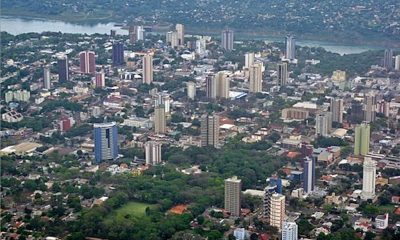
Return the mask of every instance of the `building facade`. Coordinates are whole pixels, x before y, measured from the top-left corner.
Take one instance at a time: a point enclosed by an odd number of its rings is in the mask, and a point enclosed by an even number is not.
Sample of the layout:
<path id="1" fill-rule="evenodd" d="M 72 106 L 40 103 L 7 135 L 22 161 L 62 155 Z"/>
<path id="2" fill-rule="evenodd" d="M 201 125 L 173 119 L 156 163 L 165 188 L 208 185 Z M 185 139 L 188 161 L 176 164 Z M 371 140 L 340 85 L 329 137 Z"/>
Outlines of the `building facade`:
<path id="1" fill-rule="evenodd" d="M 226 179 L 225 182 L 225 190 L 224 199 L 225 197 L 224 206 L 225 210 L 229 212 L 231 216 L 238 217 L 240 217 L 241 209 L 241 190 L 242 184 L 241 180 L 234 176 L 234 177 Z"/>
<path id="2" fill-rule="evenodd" d="M 123 43 L 119 42 L 114 42 L 112 48 L 112 61 L 114 66 L 119 66 L 124 64 L 124 47 Z"/>
<path id="3" fill-rule="evenodd" d="M 142 61 L 143 79 L 143 83 L 147 84 L 151 84 L 153 81 L 153 56 L 149 54 L 145 54 L 143 57 Z"/>
<path id="4" fill-rule="evenodd" d="M 316 135 L 318 136 L 322 136 L 326 137 L 329 136 L 332 128 L 332 116 L 331 112 L 323 112 L 316 115 Z"/>
<path id="5" fill-rule="evenodd" d="M 232 51 L 233 50 L 234 34 L 233 30 L 227 29 L 225 30 L 223 30 L 221 36 L 221 46 L 224 50 L 228 51 Z"/>
<path id="6" fill-rule="evenodd" d="M 229 98 L 230 83 L 230 79 L 223 71 L 219 72 L 214 76 L 216 84 L 216 97 L 227 99 Z"/>
<path id="7" fill-rule="evenodd" d="M 249 92 L 255 93 L 263 91 L 262 90 L 262 68 L 261 64 L 255 63 L 257 64 L 252 64 L 249 68 Z"/>
<path id="8" fill-rule="evenodd" d="M 104 88 L 105 86 L 105 73 L 103 72 L 97 72 L 95 75 L 94 87 L 97 88 Z"/>
<path id="9" fill-rule="evenodd" d="M 194 99 L 196 95 L 196 86 L 195 82 L 187 82 L 187 95 L 189 99 L 194 100 Z"/>
<path id="10" fill-rule="evenodd" d="M 178 44 L 179 46 L 183 46 L 185 44 L 184 37 L 185 32 L 184 27 L 184 25 L 182 24 L 176 24 L 175 29 L 177 33 L 177 38 Z"/>
<path id="11" fill-rule="evenodd" d="M 280 86 L 284 86 L 287 85 L 288 77 L 288 66 L 287 62 L 281 62 L 283 63 L 278 64 L 278 83 Z"/>
<path id="12" fill-rule="evenodd" d="M 315 173 L 315 158 L 313 157 L 306 157 L 304 161 L 303 180 L 303 188 L 305 193 L 310 193 L 314 191 L 315 189 L 315 184 L 316 180 Z"/>
<path id="13" fill-rule="evenodd" d="M 216 99 L 217 95 L 217 82 L 215 76 L 211 75 L 207 75 L 209 76 L 206 76 L 206 97 L 210 99 Z"/>
<path id="14" fill-rule="evenodd" d="M 59 57 L 57 61 L 58 65 L 58 69 L 59 83 L 64 83 L 68 81 L 69 81 L 69 69 L 68 58 L 65 54 L 65 56 Z"/>
<path id="15" fill-rule="evenodd" d="M 332 115 L 332 122 L 341 123 L 343 123 L 343 113 L 344 109 L 343 104 L 343 99 L 333 98 L 331 100 L 330 107 L 330 111 Z"/>
<path id="16" fill-rule="evenodd" d="M 80 72 L 86 74 L 91 74 L 95 73 L 96 69 L 95 64 L 95 53 L 92 51 L 83 51 L 79 53 L 80 63 Z"/>
<path id="17" fill-rule="evenodd" d="M 201 117 L 201 146 L 212 146 L 216 148 L 219 148 L 219 117 L 216 115 L 212 115 L 206 114 Z"/>
<path id="18" fill-rule="evenodd" d="M 354 149 L 354 155 L 365 155 L 369 153 L 370 137 L 370 126 L 369 124 L 365 122 L 361 124 L 356 126 L 355 129 Z"/>
<path id="19" fill-rule="evenodd" d="M 250 65 L 251 67 L 254 63 L 255 56 L 254 52 L 248 52 L 250 53 L 246 53 L 245 56 L 245 63 L 244 67 L 246 68 L 250 68 Z"/>
<path id="20" fill-rule="evenodd" d="M 145 143 L 145 157 L 146 165 L 156 165 L 161 163 L 162 162 L 161 153 L 162 144 L 158 142 L 154 141 L 149 141 Z"/>
<path id="21" fill-rule="evenodd" d="M 103 161 L 110 160 L 115 160 L 118 156 L 118 130 L 117 126 L 115 122 L 109 123 L 100 123 L 94 124 L 94 132 L 95 154 L 95 162 L 98 164 Z"/>
<path id="22" fill-rule="evenodd" d="M 296 223 L 294 222 L 284 222 L 282 232 L 282 240 L 298 240 L 298 227 Z"/>
<path id="23" fill-rule="evenodd" d="M 285 57 L 287 59 L 295 59 L 295 37 L 291 35 L 287 35 L 285 39 L 286 48 Z"/>
<path id="24" fill-rule="evenodd" d="M 363 169 L 363 176 L 362 195 L 362 199 L 366 200 L 371 199 L 373 199 L 375 196 L 376 175 L 376 162 L 371 159 L 373 158 L 367 157 L 364 158 Z"/>
<path id="25" fill-rule="evenodd" d="M 46 66 L 47 67 L 44 67 L 43 84 L 44 89 L 50 90 L 51 88 L 51 77 L 50 68 Z"/>
<path id="26" fill-rule="evenodd" d="M 383 67 L 387 69 L 388 70 L 392 70 L 393 68 L 393 50 L 391 49 L 386 49 L 384 53 L 383 63 Z"/>
<path id="27" fill-rule="evenodd" d="M 374 94 L 370 93 L 364 96 L 364 106 L 363 104 L 364 110 L 364 121 L 370 123 L 370 122 L 374 122 L 376 119 L 376 97 Z"/>
<path id="28" fill-rule="evenodd" d="M 270 225 L 276 227 L 280 231 L 282 230 L 283 224 L 285 217 L 285 196 L 281 194 L 276 193 L 271 196 L 270 221 L 269 220 Z"/>
<path id="29" fill-rule="evenodd" d="M 155 106 L 154 115 L 154 130 L 156 134 L 165 134 L 166 132 L 166 120 L 165 107 L 164 105 L 160 105 L 156 107 Z"/>

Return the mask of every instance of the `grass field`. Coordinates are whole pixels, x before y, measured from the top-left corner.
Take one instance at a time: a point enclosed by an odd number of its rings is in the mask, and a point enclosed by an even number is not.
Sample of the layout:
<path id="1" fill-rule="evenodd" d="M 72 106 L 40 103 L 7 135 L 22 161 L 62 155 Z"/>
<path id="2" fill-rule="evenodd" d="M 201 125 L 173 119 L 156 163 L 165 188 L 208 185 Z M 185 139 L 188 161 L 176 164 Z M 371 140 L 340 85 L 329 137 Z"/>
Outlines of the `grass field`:
<path id="1" fill-rule="evenodd" d="M 125 218 L 125 216 L 130 215 L 134 217 L 138 217 L 139 218 L 144 216 L 146 208 L 149 207 L 151 208 L 155 206 L 155 205 L 137 202 L 132 201 L 124 205 L 120 208 L 114 211 L 112 215 L 114 217 L 121 218 Z"/>

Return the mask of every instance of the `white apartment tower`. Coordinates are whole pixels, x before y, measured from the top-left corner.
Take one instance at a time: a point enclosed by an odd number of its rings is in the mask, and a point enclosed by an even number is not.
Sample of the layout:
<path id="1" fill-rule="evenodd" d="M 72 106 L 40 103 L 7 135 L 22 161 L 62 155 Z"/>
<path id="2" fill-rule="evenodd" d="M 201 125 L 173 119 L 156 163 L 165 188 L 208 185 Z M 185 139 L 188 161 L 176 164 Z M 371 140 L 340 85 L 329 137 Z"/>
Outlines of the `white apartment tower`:
<path id="1" fill-rule="evenodd" d="M 245 68 L 250 68 L 250 65 L 251 67 L 254 63 L 255 56 L 254 52 L 248 52 L 250 53 L 246 53 L 245 56 Z"/>
<path id="2" fill-rule="evenodd" d="M 323 112 L 316 115 L 316 135 L 319 136 L 325 136 L 323 137 L 329 136 L 332 126 L 332 116 L 331 112 Z"/>
<path id="3" fill-rule="evenodd" d="M 255 93 L 263 91 L 262 90 L 262 68 L 261 64 L 257 63 L 253 64 L 252 64 L 249 69 L 249 92 Z"/>
<path id="4" fill-rule="evenodd" d="M 298 240 L 298 227 L 296 223 L 294 222 L 284 222 L 282 232 L 282 240 Z"/>
<path id="5" fill-rule="evenodd" d="M 147 84 L 151 84 L 153 81 L 153 59 L 152 55 L 148 54 L 145 54 L 143 57 L 142 61 L 143 69 L 143 83 Z"/>
<path id="6" fill-rule="evenodd" d="M 45 67 L 44 70 L 44 74 L 43 78 L 44 80 L 43 85 L 44 89 L 50 90 L 51 88 L 51 76 L 50 69 L 49 67 Z"/>
<path id="7" fill-rule="evenodd" d="M 376 162 L 371 159 L 373 158 L 367 157 L 364 158 L 363 169 L 363 176 L 362 195 L 362 199 L 366 200 L 371 199 L 373 199 L 375 196 L 376 173 Z"/>
<path id="8" fill-rule="evenodd" d="M 281 194 L 276 193 L 271 196 L 270 221 L 270 225 L 276 227 L 281 231 L 282 229 L 285 216 L 285 196 Z"/>
<path id="9" fill-rule="evenodd" d="M 187 95 L 189 99 L 194 100 L 194 99 L 196 95 L 196 86 L 195 82 L 187 82 Z"/>
<path id="10" fill-rule="evenodd" d="M 153 141 L 149 141 L 145 143 L 145 155 L 146 165 L 156 165 L 162 162 L 161 154 L 161 150 L 162 144 L 158 142 Z"/>

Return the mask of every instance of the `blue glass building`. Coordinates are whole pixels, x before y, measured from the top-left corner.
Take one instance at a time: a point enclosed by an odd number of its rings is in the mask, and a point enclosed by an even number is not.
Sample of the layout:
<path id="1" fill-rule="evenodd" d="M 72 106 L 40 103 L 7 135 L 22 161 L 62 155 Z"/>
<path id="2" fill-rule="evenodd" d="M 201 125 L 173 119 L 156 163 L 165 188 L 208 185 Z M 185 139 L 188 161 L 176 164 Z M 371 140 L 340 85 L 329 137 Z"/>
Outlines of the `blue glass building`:
<path id="1" fill-rule="evenodd" d="M 95 150 L 94 148 L 95 156 L 95 162 L 98 164 L 105 160 L 115 160 L 118 156 L 118 130 L 117 126 L 115 122 L 105 123 L 94 124 L 94 136 Z"/>
<path id="2" fill-rule="evenodd" d="M 124 65 L 124 47 L 123 43 L 119 42 L 115 42 L 112 47 L 112 61 L 114 66 Z"/>
<path id="3" fill-rule="evenodd" d="M 282 179 L 278 178 L 280 177 L 274 176 L 270 178 L 269 179 L 269 186 L 275 186 L 275 192 L 278 193 L 282 194 Z"/>

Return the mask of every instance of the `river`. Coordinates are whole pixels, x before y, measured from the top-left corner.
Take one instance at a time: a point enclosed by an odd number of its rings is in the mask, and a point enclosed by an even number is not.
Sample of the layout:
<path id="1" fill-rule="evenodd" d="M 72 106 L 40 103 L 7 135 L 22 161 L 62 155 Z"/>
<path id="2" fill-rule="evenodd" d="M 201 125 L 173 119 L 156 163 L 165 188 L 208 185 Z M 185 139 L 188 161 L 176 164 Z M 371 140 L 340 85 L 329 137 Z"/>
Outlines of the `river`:
<path id="1" fill-rule="evenodd" d="M 100 24 L 95 24 L 91 25 L 87 24 L 74 24 L 61 21 L 36 19 L 27 19 L 8 17 L 0 17 L 0 27 L 1 31 L 6 31 L 14 35 L 31 32 L 41 32 L 45 31 L 69 33 L 90 34 L 98 33 L 103 34 L 109 34 L 111 29 L 115 30 L 120 34 L 127 34 L 126 30 L 114 26 L 114 23 Z M 345 54 L 358 53 L 370 50 L 379 49 L 383 49 L 383 47 L 375 46 L 360 46 L 336 44 L 331 42 L 317 41 L 312 41 L 297 39 L 296 44 L 301 46 L 322 47 L 329 51 L 341 54 Z M 283 39 L 268 37 L 263 38 L 263 40 L 272 42 L 273 41 L 283 41 Z M 261 37 L 257 37 L 257 39 L 261 39 Z"/>

